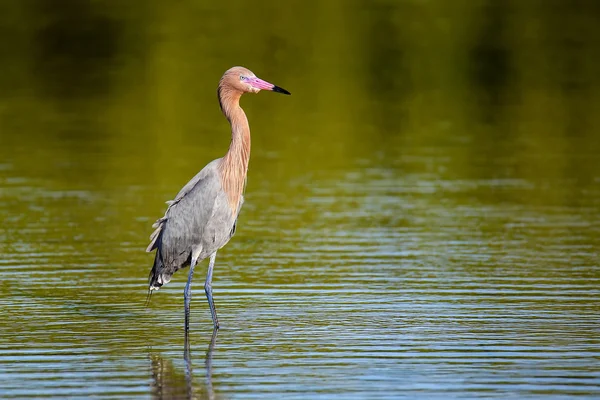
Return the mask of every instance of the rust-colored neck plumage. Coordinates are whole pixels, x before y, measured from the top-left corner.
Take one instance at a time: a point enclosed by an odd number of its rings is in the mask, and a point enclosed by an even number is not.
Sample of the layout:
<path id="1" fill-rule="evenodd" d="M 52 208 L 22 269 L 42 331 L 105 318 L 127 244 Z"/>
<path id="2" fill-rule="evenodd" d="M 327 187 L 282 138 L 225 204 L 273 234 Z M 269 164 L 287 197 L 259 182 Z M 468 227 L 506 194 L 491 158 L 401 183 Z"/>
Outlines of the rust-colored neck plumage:
<path id="1" fill-rule="evenodd" d="M 230 146 L 226 154 L 222 159 L 220 165 L 222 185 L 228 197 L 230 206 L 234 215 L 238 213 L 240 204 L 240 200 L 245 187 L 251 146 L 249 124 L 246 116 L 239 104 L 239 100 L 242 94 L 240 91 L 230 87 L 222 80 L 219 85 L 218 91 L 218 95 L 221 108 L 224 114 L 231 124 L 232 136 Z"/>

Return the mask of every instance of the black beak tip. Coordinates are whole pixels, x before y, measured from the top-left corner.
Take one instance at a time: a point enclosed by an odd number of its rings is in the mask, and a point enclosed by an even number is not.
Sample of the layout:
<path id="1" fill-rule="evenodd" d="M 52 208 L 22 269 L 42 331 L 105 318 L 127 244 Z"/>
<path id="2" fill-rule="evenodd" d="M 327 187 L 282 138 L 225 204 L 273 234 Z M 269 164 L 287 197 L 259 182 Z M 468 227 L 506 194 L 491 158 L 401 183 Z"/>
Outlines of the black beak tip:
<path id="1" fill-rule="evenodd" d="M 274 86 L 272 90 L 273 91 L 278 93 L 287 94 L 285 95 L 290 95 L 292 94 L 288 91 L 280 87 L 276 86 Z"/>

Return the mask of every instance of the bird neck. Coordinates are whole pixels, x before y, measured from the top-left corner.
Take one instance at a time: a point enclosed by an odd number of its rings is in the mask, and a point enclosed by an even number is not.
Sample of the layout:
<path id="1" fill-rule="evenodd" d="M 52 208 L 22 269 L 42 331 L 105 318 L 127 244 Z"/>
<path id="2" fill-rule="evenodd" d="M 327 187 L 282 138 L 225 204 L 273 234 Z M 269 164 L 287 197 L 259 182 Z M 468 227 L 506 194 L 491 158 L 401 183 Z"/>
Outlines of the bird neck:
<path id="1" fill-rule="evenodd" d="M 222 185 L 226 194 L 227 194 L 230 206 L 234 215 L 238 214 L 241 197 L 245 188 L 251 145 L 250 132 L 248 120 L 243 110 L 238 103 L 242 93 L 236 92 L 227 92 L 220 89 L 219 96 L 222 110 L 231 125 L 232 136 L 228 151 L 222 159 L 221 166 L 221 173 Z"/>

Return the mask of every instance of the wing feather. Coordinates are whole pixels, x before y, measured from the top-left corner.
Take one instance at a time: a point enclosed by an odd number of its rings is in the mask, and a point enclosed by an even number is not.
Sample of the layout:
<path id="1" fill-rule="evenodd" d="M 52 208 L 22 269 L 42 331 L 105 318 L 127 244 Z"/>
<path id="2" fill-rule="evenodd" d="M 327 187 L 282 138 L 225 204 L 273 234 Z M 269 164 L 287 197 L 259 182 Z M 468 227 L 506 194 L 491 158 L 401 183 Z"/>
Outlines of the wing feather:
<path id="1" fill-rule="evenodd" d="M 170 201 L 164 217 L 160 218 L 153 226 L 155 230 L 150 237 L 150 245 L 146 248 L 148 252 L 159 248 L 165 267 L 172 266 L 179 267 L 186 262 L 193 247 L 200 245 L 204 229 L 208 223 L 211 216 L 217 195 L 221 187 L 216 160 L 208 165 L 182 188 L 174 200 Z"/>

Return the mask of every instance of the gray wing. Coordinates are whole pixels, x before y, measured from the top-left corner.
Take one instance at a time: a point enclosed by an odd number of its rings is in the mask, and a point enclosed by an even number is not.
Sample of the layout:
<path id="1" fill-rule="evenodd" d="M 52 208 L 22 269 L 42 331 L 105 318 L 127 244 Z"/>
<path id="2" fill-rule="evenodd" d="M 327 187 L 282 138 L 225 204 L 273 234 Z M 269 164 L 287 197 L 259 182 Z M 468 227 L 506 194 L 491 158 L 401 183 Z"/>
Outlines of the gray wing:
<path id="1" fill-rule="evenodd" d="M 167 204 L 171 205 L 177 202 L 182 199 L 185 195 L 193 189 L 200 180 L 211 174 L 218 175 L 218 165 L 221 159 L 216 159 L 209 163 L 188 182 L 179 192 L 176 196 L 174 200 L 167 202 Z"/>
<path id="2" fill-rule="evenodd" d="M 204 231 L 211 217 L 217 196 L 221 188 L 221 184 L 217 167 L 217 159 L 209 164 L 189 182 L 184 187 L 172 202 L 168 202 L 169 206 L 164 217 L 160 219 L 152 226 L 156 228 L 150 238 L 151 242 L 147 249 L 148 253 L 158 247 L 164 268 L 169 269 L 173 268 L 178 269 L 189 259 L 192 249 L 201 244 Z"/>

